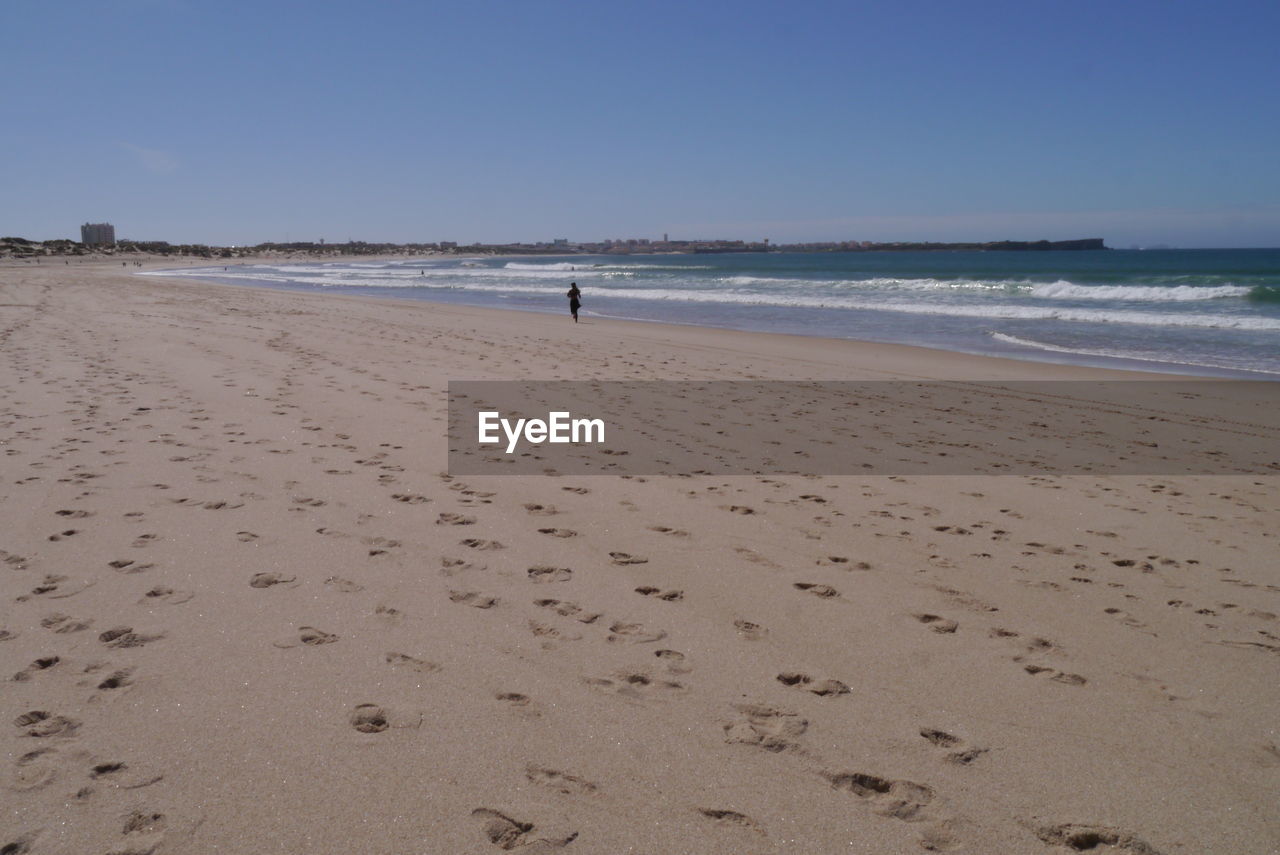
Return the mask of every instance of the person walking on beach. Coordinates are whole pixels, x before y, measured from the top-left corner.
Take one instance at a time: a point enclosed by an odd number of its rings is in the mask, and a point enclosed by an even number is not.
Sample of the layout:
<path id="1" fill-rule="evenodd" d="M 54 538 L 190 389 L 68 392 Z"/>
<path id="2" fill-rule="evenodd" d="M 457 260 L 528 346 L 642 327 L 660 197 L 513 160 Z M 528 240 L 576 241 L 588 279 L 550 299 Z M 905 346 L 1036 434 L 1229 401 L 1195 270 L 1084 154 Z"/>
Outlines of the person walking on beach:
<path id="1" fill-rule="evenodd" d="M 574 322 L 578 323 L 578 313 L 581 303 L 580 298 L 582 294 L 574 281 L 567 293 L 569 300 L 569 306 Z"/>

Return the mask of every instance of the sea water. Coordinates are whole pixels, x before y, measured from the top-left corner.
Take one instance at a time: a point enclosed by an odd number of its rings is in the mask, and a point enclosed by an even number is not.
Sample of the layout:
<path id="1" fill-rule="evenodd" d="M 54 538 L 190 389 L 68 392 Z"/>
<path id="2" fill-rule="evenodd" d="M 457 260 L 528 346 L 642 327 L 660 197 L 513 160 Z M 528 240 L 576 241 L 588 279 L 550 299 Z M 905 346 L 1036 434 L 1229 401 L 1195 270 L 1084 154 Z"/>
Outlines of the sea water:
<path id="1" fill-rule="evenodd" d="M 605 317 L 919 345 L 949 350 L 1035 360 L 1223 376 L 1280 377 L 1280 250 L 1162 250 L 1140 251 L 771 253 L 464 258 L 445 256 L 397 261 L 215 266 L 160 272 L 245 284 L 435 301 L 567 314 L 567 286 L 575 281 L 583 292 L 582 321 Z"/>

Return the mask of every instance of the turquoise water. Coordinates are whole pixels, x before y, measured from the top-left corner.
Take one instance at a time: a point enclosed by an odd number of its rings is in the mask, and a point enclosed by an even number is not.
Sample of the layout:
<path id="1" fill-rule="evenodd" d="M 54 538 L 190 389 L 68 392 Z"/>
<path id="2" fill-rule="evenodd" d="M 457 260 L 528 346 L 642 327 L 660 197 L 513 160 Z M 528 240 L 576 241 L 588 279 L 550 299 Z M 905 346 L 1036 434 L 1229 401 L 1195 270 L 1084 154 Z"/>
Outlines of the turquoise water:
<path id="1" fill-rule="evenodd" d="M 1045 361 L 1135 367 L 1215 375 L 1251 372 L 1280 376 L 1280 249 L 1046 252 L 977 252 L 582 256 L 466 259 L 440 257 L 410 261 L 216 267 L 168 272 L 246 284 L 567 313 L 567 285 L 575 280 L 583 291 L 583 321 L 599 316 L 912 344 L 959 351 Z"/>

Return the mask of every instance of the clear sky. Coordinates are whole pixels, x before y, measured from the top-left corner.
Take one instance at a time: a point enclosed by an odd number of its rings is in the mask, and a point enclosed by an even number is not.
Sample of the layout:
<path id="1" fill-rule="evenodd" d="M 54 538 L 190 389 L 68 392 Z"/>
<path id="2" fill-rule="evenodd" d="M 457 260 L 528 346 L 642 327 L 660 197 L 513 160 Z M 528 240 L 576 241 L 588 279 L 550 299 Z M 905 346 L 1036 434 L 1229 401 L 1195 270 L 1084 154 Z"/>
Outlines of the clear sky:
<path id="1" fill-rule="evenodd" d="M 168 0 L 4 0 L 0 15 L 0 234 L 40 239 L 75 237 L 83 221 L 112 221 L 120 238 L 218 244 L 292 240 L 486 242 L 647 237 L 800 240 L 961 240 L 1105 237 L 1110 245 L 1280 246 L 1280 2 L 1234 0 L 1012 0 L 1008 2 L 777 2 L 466 0 L 451 2 Z"/>

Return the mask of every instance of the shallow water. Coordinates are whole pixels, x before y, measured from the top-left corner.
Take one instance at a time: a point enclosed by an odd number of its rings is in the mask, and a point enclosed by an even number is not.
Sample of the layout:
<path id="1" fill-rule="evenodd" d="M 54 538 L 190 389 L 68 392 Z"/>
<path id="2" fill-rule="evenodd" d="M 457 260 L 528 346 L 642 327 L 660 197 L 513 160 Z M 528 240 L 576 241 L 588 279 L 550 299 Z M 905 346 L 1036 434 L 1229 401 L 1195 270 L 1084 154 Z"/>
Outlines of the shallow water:
<path id="1" fill-rule="evenodd" d="M 570 281 L 583 289 L 583 318 L 598 316 L 921 345 L 965 352 L 1047 361 L 1238 376 L 1280 375 L 1280 249 L 1044 252 L 895 252 L 455 258 L 395 261 L 221 266 L 165 272 L 245 284 L 564 313 Z"/>

